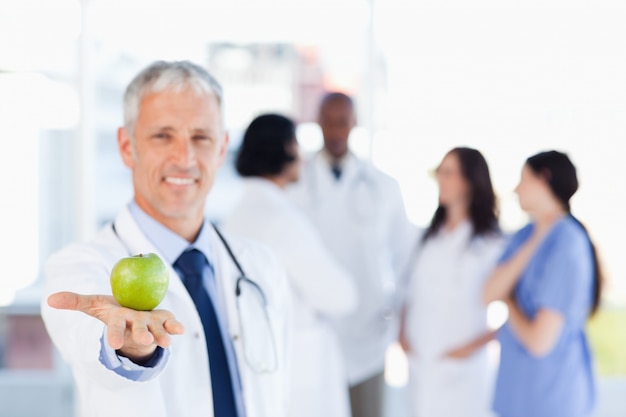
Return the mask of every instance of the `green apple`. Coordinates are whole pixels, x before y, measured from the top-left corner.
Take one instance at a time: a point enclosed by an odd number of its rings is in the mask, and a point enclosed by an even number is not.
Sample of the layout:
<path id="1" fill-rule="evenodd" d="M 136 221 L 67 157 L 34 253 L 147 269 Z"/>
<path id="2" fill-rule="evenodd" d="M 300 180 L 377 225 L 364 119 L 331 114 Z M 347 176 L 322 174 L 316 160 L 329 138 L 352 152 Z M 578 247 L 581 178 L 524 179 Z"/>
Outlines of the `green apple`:
<path id="1" fill-rule="evenodd" d="M 126 307 L 136 310 L 146 311 L 154 309 L 164 298 L 168 288 L 169 282 L 169 273 L 166 266 L 159 256 L 153 253 L 147 253 L 123 258 L 118 261 L 111 270 L 110 281 L 113 296 L 120 305 Z"/>

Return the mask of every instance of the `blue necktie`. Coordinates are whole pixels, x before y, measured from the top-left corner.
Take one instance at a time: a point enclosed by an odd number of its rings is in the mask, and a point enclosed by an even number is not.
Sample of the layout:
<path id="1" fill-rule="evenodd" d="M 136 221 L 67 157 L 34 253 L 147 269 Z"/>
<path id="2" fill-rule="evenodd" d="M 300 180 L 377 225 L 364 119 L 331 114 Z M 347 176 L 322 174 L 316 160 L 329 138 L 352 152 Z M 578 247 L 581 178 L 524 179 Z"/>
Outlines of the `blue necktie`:
<path id="1" fill-rule="evenodd" d="M 185 286 L 194 302 L 200 316 L 203 325 L 209 357 L 211 380 L 213 395 L 214 413 L 215 417 L 237 417 L 233 386 L 224 344 L 214 307 L 203 284 L 202 277 L 204 271 L 211 273 L 212 271 L 205 256 L 196 248 L 183 252 L 173 265 L 182 272 Z"/>
<path id="2" fill-rule="evenodd" d="M 334 165 L 331 168 L 332 173 L 335 179 L 335 180 L 339 180 L 341 176 L 342 172 L 342 170 L 340 166 Z"/>

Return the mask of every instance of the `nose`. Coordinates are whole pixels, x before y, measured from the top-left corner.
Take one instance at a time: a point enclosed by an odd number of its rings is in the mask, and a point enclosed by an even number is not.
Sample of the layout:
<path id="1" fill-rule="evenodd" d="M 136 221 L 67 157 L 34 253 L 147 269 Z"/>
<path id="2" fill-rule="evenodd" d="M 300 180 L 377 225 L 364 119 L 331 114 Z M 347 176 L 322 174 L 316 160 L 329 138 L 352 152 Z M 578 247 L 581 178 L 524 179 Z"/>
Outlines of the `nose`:
<path id="1" fill-rule="evenodd" d="M 193 165 L 195 161 L 195 151 L 191 137 L 183 137 L 178 138 L 180 139 L 174 142 L 172 155 L 176 163 L 183 167 L 187 167 Z"/>

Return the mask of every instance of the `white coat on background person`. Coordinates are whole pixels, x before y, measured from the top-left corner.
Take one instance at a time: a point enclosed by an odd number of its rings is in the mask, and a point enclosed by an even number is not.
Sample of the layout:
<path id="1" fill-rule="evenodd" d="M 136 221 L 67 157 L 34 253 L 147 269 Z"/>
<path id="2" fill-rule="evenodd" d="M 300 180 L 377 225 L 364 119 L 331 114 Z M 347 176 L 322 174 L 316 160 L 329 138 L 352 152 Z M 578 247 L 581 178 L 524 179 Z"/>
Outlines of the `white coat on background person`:
<path id="1" fill-rule="evenodd" d="M 355 123 L 353 105 L 349 97 L 341 94 L 331 94 L 323 100 L 320 110 L 320 125 L 324 134 L 325 148 L 304 161 L 301 180 L 290 189 L 290 195 L 309 216 L 330 252 L 355 280 L 358 292 L 358 306 L 351 314 L 332 320 L 337 331 L 347 363 L 353 416 L 381 416 L 383 403 L 385 354 L 389 345 L 397 336 L 397 298 L 411 250 L 415 247 L 417 236 L 416 228 L 407 218 L 400 188 L 395 180 L 354 155 L 348 149 L 348 135 Z M 342 171 L 336 177 L 333 168 Z"/>
<path id="2" fill-rule="evenodd" d="M 142 70 L 127 87 L 124 97 L 124 126 L 118 129 L 118 147 L 122 161 L 132 174 L 133 198 L 112 223 L 107 224 L 91 241 L 67 245 L 46 262 L 42 316 L 51 339 L 69 365 L 75 380 L 78 417 L 114 416 L 126 417 L 287 417 L 290 298 L 284 269 L 267 248 L 227 236 L 223 240 L 205 217 L 206 200 L 227 151 L 228 135 L 223 126 L 222 87 L 203 67 L 187 61 L 157 61 Z M 166 263 L 169 273 L 169 287 L 161 304 L 151 311 L 138 311 L 120 306 L 111 294 L 110 275 L 113 266 L 121 257 L 154 252 Z M 196 256 L 193 270 L 182 276 L 189 265 L 188 256 Z"/>
<path id="3" fill-rule="evenodd" d="M 412 417 L 456 417 L 461 416 L 484 417 L 492 415 L 490 411 L 494 371 L 490 370 L 485 344 L 493 338 L 493 332 L 487 327 L 487 311 L 482 302 L 482 290 L 505 245 L 505 239 L 498 229 L 494 195 L 486 162 L 478 151 L 467 148 L 455 148 L 447 154 L 437 169 L 437 178 L 439 185 L 439 206 L 417 252 L 407 294 L 400 339 L 408 353 L 409 375 L 408 396 Z"/>
<path id="4" fill-rule="evenodd" d="M 356 281 L 358 293 L 358 307 L 351 314 L 332 320 L 339 333 L 347 360 L 350 385 L 354 385 L 383 370 L 386 349 L 396 336 L 397 324 L 393 316 L 398 295 L 395 290 L 403 284 L 401 279 L 411 250 L 415 245 L 417 233 L 406 217 L 399 187 L 394 180 L 352 155 L 346 157 L 341 183 L 336 182 L 330 173 L 329 165 L 322 154 L 318 153 L 304 163 L 302 178 L 296 189 L 291 190 L 292 195 L 312 220 L 330 251 L 351 274 Z"/>
<path id="5" fill-rule="evenodd" d="M 467 359 L 445 357 L 448 352 L 487 332 L 486 309 L 479 303 L 482 288 L 503 249 L 504 239 L 498 236 L 472 238 L 472 224 L 464 222 L 451 231 L 441 231 L 426 242 L 419 252 L 407 296 L 411 301 L 407 313 L 406 334 L 413 352 L 409 354 L 410 381 L 408 390 L 414 416 L 439 417 L 471 416 L 480 417 L 491 415 L 489 412 L 493 380 L 488 366 L 487 349 L 481 348 Z"/>
<path id="6" fill-rule="evenodd" d="M 289 415 L 301 417 L 350 417 L 350 411 L 345 364 L 336 333 L 328 321 L 328 317 L 341 317 L 356 307 L 356 288 L 353 280 L 330 254 L 307 217 L 286 195 L 284 185 L 296 180 L 299 173 L 295 127 L 291 121 L 283 116 L 270 114 L 257 117 L 246 130 L 237 160 L 237 170 L 245 177 L 242 197 L 221 223 L 221 227 L 230 233 L 259 241 L 272 250 L 284 266 L 293 294 L 293 341 L 290 366 L 291 375 Z M 273 164 L 277 156 L 283 156 Z"/>

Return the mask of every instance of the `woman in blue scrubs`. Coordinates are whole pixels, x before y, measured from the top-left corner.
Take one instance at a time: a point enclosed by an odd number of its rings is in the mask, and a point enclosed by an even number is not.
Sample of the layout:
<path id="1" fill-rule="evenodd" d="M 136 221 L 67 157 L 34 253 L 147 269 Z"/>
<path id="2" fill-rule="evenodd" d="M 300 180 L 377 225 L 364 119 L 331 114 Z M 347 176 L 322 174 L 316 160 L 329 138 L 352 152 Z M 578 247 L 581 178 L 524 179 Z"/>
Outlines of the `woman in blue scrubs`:
<path id="1" fill-rule="evenodd" d="M 530 157 L 523 168 L 520 182 L 516 189 L 521 207 L 531 217 L 531 223 L 513 235 L 498 265 L 484 287 L 483 299 L 485 303 L 497 300 L 505 301 L 509 309 L 509 319 L 498 333 L 501 355 L 494 400 L 494 410 L 500 417 L 585 417 L 591 414 L 595 404 L 595 390 L 591 355 L 584 328 L 588 317 L 597 309 L 600 299 L 601 274 L 595 249 L 584 227 L 571 213 L 569 201 L 578 188 L 576 169 L 566 154 L 550 150 Z"/>

